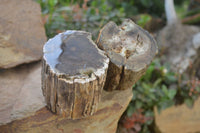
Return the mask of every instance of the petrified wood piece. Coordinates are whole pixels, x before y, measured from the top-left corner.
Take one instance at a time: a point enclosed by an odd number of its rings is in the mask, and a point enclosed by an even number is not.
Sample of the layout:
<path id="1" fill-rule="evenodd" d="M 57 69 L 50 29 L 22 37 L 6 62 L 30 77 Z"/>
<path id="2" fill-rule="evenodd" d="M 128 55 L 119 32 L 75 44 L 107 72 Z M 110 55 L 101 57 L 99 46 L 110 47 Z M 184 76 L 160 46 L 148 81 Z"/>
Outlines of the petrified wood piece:
<path id="1" fill-rule="evenodd" d="M 101 93 L 105 82 L 106 76 L 109 60 L 104 54 L 104 52 L 97 48 L 97 47 L 91 39 L 91 34 L 87 32 L 79 31 L 67 31 L 60 34 L 49 40 L 44 46 L 43 52 L 44 50 L 42 73 L 42 88 L 44 97 L 48 107 L 53 113 L 62 114 L 66 118 L 78 119 L 86 116 L 94 114 L 96 112 L 98 103 L 101 97 Z"/>
<path id="2" fill-rule="evenodd" d="M 118 89 L 121 90 L 131 88 L 134 83 L 144 74 L 147 67 L 151 62 L 153 58 L 157 52 L 157 46 L 155 41 L 149 33 L 141 28 L 132 21 L 130 19 L 126 19 L 122 24 L 123 25 L 117 26 L 114 22 L 110 22 L 103 27 L 100 32 L 97 40 L 97 44 L 99 48 L 105 51 L 110 60 L 107 77 L 106 82 L 104 88 L 110 90 L 114 90 Z"/>
<path id="3" fill-rule="evenodd" d="M 45 44 L 46 39 L 44 27 L 41 18 L 41 9 L 39 4 L 34 1 L 30 0 L 22 0 L 18 1 L 14 0 L 1 0 L 0 3 L 0 58 L 0 68 L 8 68 L 13 67 L 20 64 L 33 62 L 34 61 L 40 60 L 42 57 L 42 49 L 44 42 Z"/>

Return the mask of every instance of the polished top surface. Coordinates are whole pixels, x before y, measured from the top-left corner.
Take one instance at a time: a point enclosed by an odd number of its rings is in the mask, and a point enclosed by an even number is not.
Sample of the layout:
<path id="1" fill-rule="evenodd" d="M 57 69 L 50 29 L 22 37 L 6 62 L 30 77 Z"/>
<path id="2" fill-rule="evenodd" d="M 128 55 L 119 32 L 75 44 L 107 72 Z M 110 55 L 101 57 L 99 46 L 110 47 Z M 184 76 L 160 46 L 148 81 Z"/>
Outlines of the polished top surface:
<path id="1" fill-rule="evenodd" d="M 47 42 L 44 47 L 44 57 L 51 68 L 56 70 L 57 72 L 62 73 L 63 73 L 70 76 L 75 75 L 81 75 L 90 73 L 94 71 L 99 68 L 103 67 L 103 61 L 105 57 L 98 53 L 97 47 L 95 45 L 92 41 L 91 38 L 91 34 L 87 33 L 88 32 L 76 31 L 66 31 L 66 32 L 59 34 Z"/>

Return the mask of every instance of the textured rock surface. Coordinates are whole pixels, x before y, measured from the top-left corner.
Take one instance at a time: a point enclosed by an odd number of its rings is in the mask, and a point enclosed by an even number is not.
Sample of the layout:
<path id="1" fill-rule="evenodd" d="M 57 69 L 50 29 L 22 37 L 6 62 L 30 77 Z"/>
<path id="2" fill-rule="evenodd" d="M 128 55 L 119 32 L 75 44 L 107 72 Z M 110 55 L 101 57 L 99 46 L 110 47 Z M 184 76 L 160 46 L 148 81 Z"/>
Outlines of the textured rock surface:
<path id="1" fill-rule="evenodd" d="M 200 68 L 199 70 L 200 66 L 200 58 L 199 60 L 200 54 L 200 32 L 198 33 L 193 36 L 193 41 L 192 39 L 193 45 L 193 46 L 195 49 L 195 54 L 193 58 L 191 59 L 193 59 L 192 62 L 192 69 L 189 70 L 189 72 L 191 75 L 195 73 L 195 74 L 200 80 Z"/>
<path id="2" fill-rule="evenodd" d="M 116 131 L 118 121 L 120 117 L 127 107 L 132 97 L 132 89 L 126 89 L 128 90 L 107 92 L 103 91 L 102 94 L 101 102 L 99 104 L 97 112 L 92 116 L 85 118 L 77 120 L 70 120 L 57 115 L 52 114 L 50 111 L 45 108 L 43 108 L 36 112 L 34 116 L 32 116 L 19 120 L 13 121 L 13 122 L 6 125 L 0 126 L 0 129 L 1 133 L 46 133 L 44 132 L 51 133 L 85 133 L 115 133 Z"/>
<path id="3" fill-rule="evenodd" d="M 91 34 L 87 32 L 81 31 L 67 31 L 60 34 L 49 40 L 44 46 L 44 51 L 42 73 L 42 88 L 46 103 L 49 109 L 54 113 L 64 115 L 62 116 L 66 118 L 79 119 L 86 116 L 93 115 L 96 111 L 101 97 L 101 93 L 105 82 L 109 60 L 104 54 L 104 52 L 97 48 L 96 44 L 91 40 Z"/>
<path id="4" fill-rule="evenodd" d="M 5 70 L 0 70 L 0 125 L 3 124 L 10 122 L 16 119 L 22 118 L 33 114 L 40 108 L 45 106 L 44 99 L 42 95 L 41 84 L 41 72 L 40 63 L 35 63 L 37 64 L 33 64 L 20 66 L 16 68 Z"/>
<path id="5" fill-rule="evenodd" d="M 136 82 L 145 72 L 147 67 L 151 62 L 157 52 L 157 46 L 155 41 L 149 33 L 141 28 L 137 25 L 131 20 L 129 19 L 125 19 L 121 25 L 117 26 L 114 22 L 110 22 L 103 27 L 100 31 L 99 36 L 97 40 L 97 44 L 100 49 L 104 50 L 107 55 L 110 59 L 110 60 L 107 77 L 104 89 L 115 90 L 117 89 L 120 90 L 131 88 Z"/>
<path id="6" fill-rule="evenodd" d="M 162 29 L 158 34 L 157 39 L 158 45 L 160 48 L 160 53 L 165 55 L 167 57 L 162 59 L 164 61 L 170 62 L 172 66 L 170 67 L 175 71 L 181 73 L 185 72 L 191 64 L 193 64 L 195 59 L 196 60 L 200 58 L 197 58 L 198 50 L 200 45 L 196 42 L 199 40 L 195 37 L 196 33 L 200 32 L 200 28 L 196 26 L 194 26 L 182 25 L 178 23 L 176 24 L 167 26 Z"/>
<path id="7" fill-rule="evenodd" d="M 15 0 L 1 0 L 0 3 L 0 37 L 0 68 L 9 68 L 23 63 L 27 63 L 41 59 L 42 55 L 42 47 L 44 44 L 46 40 L 45 32 L 41 19 L 41 12 L 40 5 L 35 2 L 36 1 L 28 0 L 20 0 L 20 2 Z"/>
<path id="8" fill-rule="evenodd" d="M 162 133 L 196 133 L 200 132 L 200 97 L 195 103 L 193 108 L 191 109 L 189 108 L 185 105 L 178 106 L 176 107 L 174 106 L 161 112 L 161 114 L 157 114 L 159 113 L 155 110 L 155 122 L 157 126 Z"/>

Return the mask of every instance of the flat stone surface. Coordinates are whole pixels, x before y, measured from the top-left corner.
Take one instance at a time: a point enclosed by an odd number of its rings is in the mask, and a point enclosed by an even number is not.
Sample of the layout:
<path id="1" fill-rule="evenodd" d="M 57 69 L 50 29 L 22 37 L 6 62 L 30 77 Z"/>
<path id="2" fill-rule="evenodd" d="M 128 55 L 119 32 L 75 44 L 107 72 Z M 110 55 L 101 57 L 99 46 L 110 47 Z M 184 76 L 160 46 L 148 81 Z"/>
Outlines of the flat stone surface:
<path id="1" fill-rule="evenodd" d="M 200 97 L 195 103 L 193 108 L 191 109 L 189 108 L 185 105 L 178 106 L 174 106 L 161 112 L 161 114 L 157 114 L 159 113 L 155 110 L 155 122 L 157 126 L 162 133 L 195 133 L 200 132 Z"/>
<path id="2" fill-rule="evenodd" d="M 42 56 L 42 48 L 46 40 L 45 32 L 43 24 L 41 20 L 41 10 L 40 5 L 35 2 L 36 1 L 28 0 L 20 0 L 20 2 L 15 0 L 1 0 L 0 3 L 0 37 L 0 68 L 9 68 L 24 63 L 28 63 L 33 61 L 40 60 Z"/>
<path id="3" fill-rule="evenodd" d="M 44 99 L 42 94 L 41 85 L 41 72 L 40 63 L 35 63 L 37 64 L 33 64 L 20 66 L 16 68 L 5 70 L 1 70 L 0 68 L 0 125 L 5 124 L 12 121 L 16 119 L 19 119 L 24 117 L 29 116 L 35 113 L 35 111 L 39 110 L 40 108 L 45 106 Z"/>
<path id="4" fill-rule="evenodd" d="M 92 116 L 76 120 L 67 119 L 61 116 L 57 115 L 55 115 L 49 111 L 46 107 L 41 108 L 40 110 L 35 113 L 35 115 L 25 118 L 21 120 L 17 120 L 10 123 L 9 124 L 0 126 L 0 129 L 1 133 L 46 133 L 44 132 L 51 133 L 59 132 L 62 133 L 115 133 L 117 128 L 118 121 L 123 113 L 127 107 L 132 97 L 132 89 L 126 89 L 128 90 L 119 91 L 115 91 L 109 92 L 103 91 L 102 94 L 101 102 L 99 104 L 97 112 Z"/>

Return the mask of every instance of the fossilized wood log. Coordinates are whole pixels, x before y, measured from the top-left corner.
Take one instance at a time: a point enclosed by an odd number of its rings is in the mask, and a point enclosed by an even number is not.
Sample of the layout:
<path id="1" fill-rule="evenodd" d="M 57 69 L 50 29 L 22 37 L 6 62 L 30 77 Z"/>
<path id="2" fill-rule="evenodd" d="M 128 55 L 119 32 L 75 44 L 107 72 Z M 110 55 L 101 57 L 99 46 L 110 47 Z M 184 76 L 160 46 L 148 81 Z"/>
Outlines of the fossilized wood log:
<path id="1" fill-rule="evenodd" d="M 43 58 L 42 77 L 42 88 L 44 97 L 48 107 L 51 111 L 57 114 L 62 114 L 66 118 L 78 119 L 89 115 L 93 115 L 96 111 L 99 102 L 101 97 L 101 93 L 105 82 L 106 76 L 109 60 L 100 49 L 98 49 L 91 39 L 91 34 L 86 32 L 80 31 L 67 31 L 60 34 L 49 40 L 45 45 L 43 50 L 44 54 Z"/>
<path id="2" fill-rule="evenodd" d="M 127 107 L 129 103 L 132 98 L 132 90 L 131 88 L 126 90 L 121 91 L 117 91 L 107 92 L 103 90 L 102 93 L 102 97 L 100 102 L 98 108 L 97 112 L 92 116 L 91 116 L 77 120 L 75 120 L 67 119 L 59 115 L 56 115 L 52 113 L 45 107 L 44 107 L 39 110 L 32 116 L 27 117 L 23 119 L 19 120 L 12 121 L 12 122 L 5 125 L 1 125 L 0 128 L 0 132 L 3 133 L 115 133 L 117 128 L 117 124 L 120 117 Z"/>
<path id="3" fill-rule="evenodd" d="M 155 41 L 149 33 L 138 26 L 132 21 L 130 19 L 126 19 L 122 24 L 123 25 L 117 26 L 114 22 L 110 22 L 103 27 L 100 32 L 97 40 L 97 44 L 99 48 L 105 51 L 110 60 L 107 77 L 106 82 L 104 88 L 110 90 L 117 90 L 115 89 L 121 90 L 129 88 L 131 88 L 140 77 L 144 74 L 147 67 L 151 62 L 153 58 L 157 52 L 157 46 Z"/>

